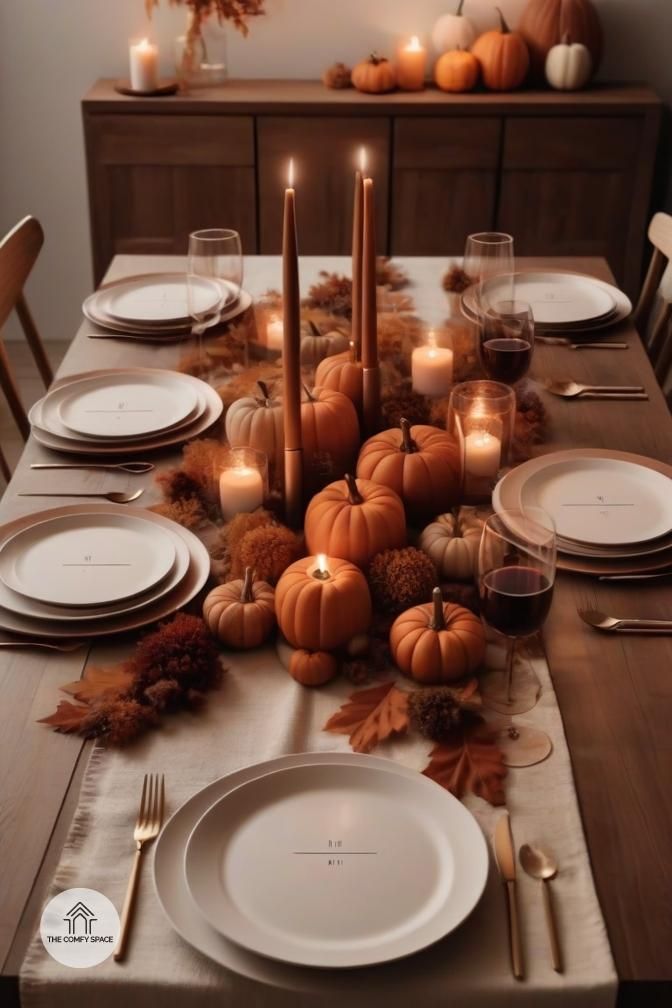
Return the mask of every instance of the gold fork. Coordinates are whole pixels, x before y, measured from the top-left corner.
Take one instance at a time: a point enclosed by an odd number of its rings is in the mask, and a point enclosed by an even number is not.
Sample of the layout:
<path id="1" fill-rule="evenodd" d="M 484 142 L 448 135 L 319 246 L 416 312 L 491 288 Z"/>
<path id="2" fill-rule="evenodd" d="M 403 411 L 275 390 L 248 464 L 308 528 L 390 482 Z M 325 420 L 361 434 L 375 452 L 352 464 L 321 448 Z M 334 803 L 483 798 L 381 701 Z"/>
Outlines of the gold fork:
<path id="1" fill-rule="evenodd" d="M 165 798 L 164 775 L 151 774 L 144 776 L 140 807 L 133 834 L 136 850 L 122 911 L 120 937 L 114 953 L 114 961 L 121 961 L 124 957 L 134 910 L 141 861 L 144 848 L 158 836 L 163 821 Z"/>

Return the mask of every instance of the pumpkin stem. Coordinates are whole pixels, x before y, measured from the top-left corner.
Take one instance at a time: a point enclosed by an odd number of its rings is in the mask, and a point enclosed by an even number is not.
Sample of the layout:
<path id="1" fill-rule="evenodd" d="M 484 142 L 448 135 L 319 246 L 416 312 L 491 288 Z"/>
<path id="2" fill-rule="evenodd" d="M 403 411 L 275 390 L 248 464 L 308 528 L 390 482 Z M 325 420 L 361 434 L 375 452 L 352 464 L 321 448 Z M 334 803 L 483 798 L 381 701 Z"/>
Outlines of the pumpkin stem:
<path id="1" fill-rule="evenodd" d="M 346 473 L 344 478 L 347 485 L 349 497 L 349 502 L 353 505 L 358 505 L 363 503 L 364 499 L 358 489 L 355 477 L 350 474 Z"/>
<path id="2" fill-rule="evenodd" d="M 305 383 L 302 383 L 302 386 L 305 393 L 309 402 L 313 402 L 316 401 L 316 398 L 309 389 Z"/>
<path id="3" fill-rule="evenodd" d="M 496 9 L 499 15 L 501 24 L 501 31 L 504 35 L 510 32 L 510 29 L 508 25 L 500 8 L 496 6 L 495 10 Z"/>
<path id="4" fill-rule="evenodd" d="M 270 390 L 265 382 L 260 379 L 257 383 L 262 395 L 262 397 L 264 400 L 264 405 L 268 405 L 271 398 Z"/>
<path id="5" fill-rule="evenodd" d="M 456 11 L 455 16 L 462 16 L 462 10 L 463 8 L 464 0 L 459 0 L 458 6 Z"/>
<path id="6" fill-rule="evenodd" d="M 253 583 L 254 573 L 252 568 L 249 566 L 245 568 L 244 579 L 241 592 L 241 603 L 250 603 L 254 601 L 253 590 Z"/>
<path id="7" fill-rule="evenodd" d="M 400 446 L 400 450 L 406 453 L 413 453 L 417 451 L 417 446 L 411 435 L 411 427 L 409 421 L 403 417 L 400 421 L 400 426 L 402 434 L 402 442 Z"/>
<path id="8" fill-rule="evenodd" d="M 571 44 L 570 39 L 570 35 L 568 31 L 565 31 L 560 42 L 564 45 L 569 45 Z"/>
<path id="9" fill-rule="evenodd" d="M 438 632 L 446 629 L 446 624 L 444 612 L 442 593 L 440 587 L 435 587 L 432 594 L 433 604 L 433 614 L 432 619 L 429 625 L 432 630 Z"/>
<path id="10" fill-rule="evenodd" d="M 320 330 L 316 324 L 312 320 L 308 320 L 308 325 L 314 337 L 321 338 L 322 335 Z"/>
<path id="11" fill-rule="evenodd" d="M 374 50 L 369 57 L 369 62 L 375 66 L 376 66 L 383 62 L 387 62 L 387 57 L 380 57 Z"/>

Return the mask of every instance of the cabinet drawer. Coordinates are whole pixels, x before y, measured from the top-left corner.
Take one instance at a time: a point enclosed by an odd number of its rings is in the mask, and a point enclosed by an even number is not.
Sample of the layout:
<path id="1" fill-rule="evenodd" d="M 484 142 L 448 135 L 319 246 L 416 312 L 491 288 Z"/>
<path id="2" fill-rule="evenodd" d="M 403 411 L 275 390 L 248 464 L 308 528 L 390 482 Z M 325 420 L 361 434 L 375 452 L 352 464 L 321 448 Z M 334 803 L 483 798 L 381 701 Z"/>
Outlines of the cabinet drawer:
<path id="1" fill-rule="evenodd" d="M 641 130 L 641 119 L 622 117 L 607 118 L 587 117 L 560 117 L 548 118 L 528 117 L 506 121 L 503 152 L 503 169 L 531 170 L 536 169 L 605 171 L 631 164 L 636 152 Z"/>
<path id="2" fill-rule="evenodd" d="M 97 161 L 111 165 L 185 165 L 254 166 L 254 130 L 252 117 L 178 116 L 110 116 L 90 117 L 90 139 Z"/>

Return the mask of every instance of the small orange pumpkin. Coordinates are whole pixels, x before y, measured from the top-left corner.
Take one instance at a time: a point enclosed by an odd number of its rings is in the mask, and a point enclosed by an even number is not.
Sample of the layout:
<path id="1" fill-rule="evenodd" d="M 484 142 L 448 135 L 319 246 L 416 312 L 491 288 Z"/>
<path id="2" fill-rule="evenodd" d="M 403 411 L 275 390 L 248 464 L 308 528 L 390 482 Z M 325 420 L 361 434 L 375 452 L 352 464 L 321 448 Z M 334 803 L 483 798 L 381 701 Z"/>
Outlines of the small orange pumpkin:
<path id="1" fill-rule="evenodd" d="M 523 83 L 529 68 L 529 55 L 526 43 L 520 34 L 510 30 L 500 9 L 496 8 L 500 16 L 501 29 L 488 31 L 481 35 L 472 46 L 472 52 L 480 63 L 484 83 L 489 90 L 500 91 L 514 90 Z"/>
<path id="2" fill-rule="evenodd" d="M 327 651 L 309 651 L 305 649 L 297 649 L 291 654 L 289 669 L 290 674 L 296 681 L 305 686 L 315 687 L 323 685 L 333 679 L 338 674 L 338 663 L 335 657 Z"/>
<path id="3" fill-rule="evenodd" d="M 352 469 L 360 442 L 359 423 L 355 407 L 347 396 L 340 392 L 323 387 L 316 387 L 311 391 L 304 385 L 304 398 L 301 404 L 302 455 L 304 470 L 304 487 L 308 494 L 314 493 L 326 484 L 344 475 L 347 470 Z"/>
<path id="4" fill-rule="evenodd" d="M 406 522 L 403 504 L 397 494 L 387 487 L 365 480 L 356 481 L 349 473 L 344 479 L 331 484 L 313 498 L 308 507 L 305 518 L 306 544 L 311 553 L 323 553 L 347 560 L 364 569 L 377 552 L 406 545 Z"/>
<path id="5" fill-rule="evenodd" d="M 410 514 L 416 516 L 431 515 L 440 510 L 447 511 L 459 501 L 461 489 L 461 464 L 459 447 L 454 436 L 433 426 L 418 425 L 411 428 L 407 420 L 403 418 L 400 423 L 401 430 L 393 428 L 373 436 L 362 446 L 357 466 L 357 476 L 388 486 L 400 496 Z"/>
<path id="6" fill-rule="evenodd" d="M 359 413 L 361 411 L 363 396 L 363 371 L 361 362 L 355 360 L 353 350 L 351 349 L 346 352 L 327 357 L 318 365 L 315 376 L 315 382 L 317 386 L 329 388 L 347 395 Z"/>
<path id="7" fill-rule="evenodd" d="M 327 577 L 320 573 L 315 556 L 308 556 L 290 565 L 281 576 L 276 589 L 276 611 L 279 625 L 286 639 L 296 648 L 303 648 L 314 651 L 329 651 L 344 645 L 354 637 L 368 630 L 371 619 L 372 608 L 368 585 L 362 573 L 353 564 L 341 559 L 329 558 Z"/>
<path id="8" fill-rule="evenodd" d="M 380 57 L 374 52 L 365 60 L 357 64 L 354 68 L 351 75 L 352 83 L 356 89 L 362 92 L 374 94 L 384 93 L 394 90 L 397 84 L 395 67 L 386 57 Z"/>
<path id="9" fill-rule="evenodd" d="M 233 648 L 243 650 L 258 647 L 265 641 L 271 632 L 275 623 L 274 589 L 264 581 L 253 582 L 253 570 L 248 566 L 245 570 L 244 580 L 236 580 L 217 586 L 207 595 L 203 605 L 203 617 L 210 631 L 223 643 Z"/>
<path id="10" fill-rule="evenodd" d="M 440 587 L 434 589 L 432 603 L 414 607 L 401 614 L 395 621 L 390 631 L 390 647 L 394 663 L 406 674 L 422 684 L 437 684 L 456 681 L 474 672 L 482 663 L 485 653 L 485 635 L 482 623 L 471 611 L 452 603 L 443 603 Z"/>
<path id="11" fill-rule="evenodd" d="M 475 87 L 478 80 L 480 69 L 479 61 L 471 52 L 458 48 L 443 53 L 437 61 L 434 71 L 435 82 L 440 89 L 447 92 L 465 92 L 470 91 Z"/>

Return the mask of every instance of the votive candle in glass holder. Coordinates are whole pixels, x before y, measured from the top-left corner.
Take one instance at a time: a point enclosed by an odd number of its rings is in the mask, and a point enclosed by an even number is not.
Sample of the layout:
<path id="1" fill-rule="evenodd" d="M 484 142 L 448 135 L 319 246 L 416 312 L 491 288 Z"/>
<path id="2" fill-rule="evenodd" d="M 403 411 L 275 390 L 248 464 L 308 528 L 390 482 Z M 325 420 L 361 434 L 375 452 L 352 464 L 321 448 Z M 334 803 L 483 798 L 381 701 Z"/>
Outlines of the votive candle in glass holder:
<path id="1" fill-rule="evenodd" d="M 262 506 L 268 491 L 268 458 L 263 452 L 247 447 L 229 448 L 225 453 L 220 465 L 218 481 L 220 506 L 222 516 L 227 522 L 237 514 L 251 512 Z"/>
<path id="2" fill-rule="evenodd" d="M 450 392 L 453 380 L 453 349 L 449 346 L 439 346 L 434 330 L 429 330 L 427 344 L 414 349 L 412 353 L 411 365 L 412 371 L 412 387 L 415 392 L 431 397 L 438 397 L 447 396 Z"/>
<path id="3" fill-rule="evenodd" d="M 489 498 L 503 466 L 507 464 L 513 432 L 515 417 L 515 394 L 509 386 L 494 381 L 478 380 L 459 384 L 453 388 L 450 400 L 447 427 L 459 439 L 462 467 L 462 496 L 465 503 L 478 502 Z"/>
<path id="4" fill-rule="evenodd" d="M 283 347 L 283 333 L 282 302 L 277 294 L 270 292 L 255 299 L 254 308 L 254 336 L 250 337 L 248 348 L 249 356 L 254 359 L 266 359 L 275 360 L 281 355 Z"/>
<path id="5" fill-rule="evenodd" d="M 158 89 L 158 48 L 156 44 L 150 41 L 146 37 L 141 39 L 132 39 L 129 44 L 129 65 L 131 90 L 139 92 L 150 93 Z"/>

